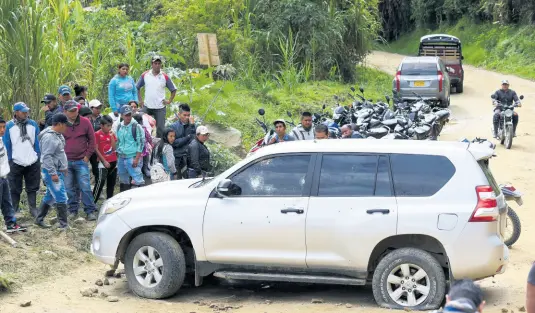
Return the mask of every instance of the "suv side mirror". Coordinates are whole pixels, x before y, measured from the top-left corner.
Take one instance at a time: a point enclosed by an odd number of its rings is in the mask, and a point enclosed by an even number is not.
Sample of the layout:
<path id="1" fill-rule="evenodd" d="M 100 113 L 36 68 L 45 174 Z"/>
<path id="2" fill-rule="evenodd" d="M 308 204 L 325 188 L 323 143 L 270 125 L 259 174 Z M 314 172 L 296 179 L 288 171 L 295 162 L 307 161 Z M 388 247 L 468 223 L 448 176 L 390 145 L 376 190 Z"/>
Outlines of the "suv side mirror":
<path id="1" fill-rule="evenodd" d="M 216 193 L 221 197 L 226 197 L 230 196 L 232 192 L 232 188 L 233 184 L 231 180 L 229 179 L 222 179 L 218 184 L 216 188 Z"/>

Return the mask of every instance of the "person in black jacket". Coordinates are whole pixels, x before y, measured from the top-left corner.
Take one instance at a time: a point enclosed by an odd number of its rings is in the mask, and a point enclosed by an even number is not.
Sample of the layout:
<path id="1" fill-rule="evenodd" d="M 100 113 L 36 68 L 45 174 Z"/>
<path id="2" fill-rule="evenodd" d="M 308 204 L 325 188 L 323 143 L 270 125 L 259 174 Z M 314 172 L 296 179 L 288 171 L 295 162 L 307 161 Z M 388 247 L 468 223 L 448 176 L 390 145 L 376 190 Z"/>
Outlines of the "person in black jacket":
<path id="1" fill-rule="evenodd" d="M 209 138 L 210 134 L 208 128 L 205 126 L 199 126 L 196 131 L 196 138 L 189 144 L 188 149 L 187 168 L 188 166 L 188 178 L 194 178 L 201 177 L 211 170 L 210 159 L 210 153 L 208 149 L 205 145 L 205 143 Z"/>
<path id="2" fill-rule="evenodd" d="M 177 171 L 176 178 L 177 180 L 188 177 L 187 169 L 187 164 L 188 146 L 195 137 L 195 126 L 193 117 L 191 116 L 190 107 L 186 104 L 179 105 L 179 115 L 178 113 L 179 120 L 171 125 L 170 128 L 174 130 L 176 136 L 175 140 L 172 144 L 175 158 L 175 164 Z"/>

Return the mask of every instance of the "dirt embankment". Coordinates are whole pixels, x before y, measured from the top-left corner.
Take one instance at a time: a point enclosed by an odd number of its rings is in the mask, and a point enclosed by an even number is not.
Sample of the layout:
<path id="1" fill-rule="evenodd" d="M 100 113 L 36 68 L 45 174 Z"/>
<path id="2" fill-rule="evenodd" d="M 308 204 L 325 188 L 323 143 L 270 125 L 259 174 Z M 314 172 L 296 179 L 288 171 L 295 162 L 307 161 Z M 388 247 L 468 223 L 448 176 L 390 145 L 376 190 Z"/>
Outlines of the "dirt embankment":
<path id="1" fill-rule="evenodd" d="M 256 313 L 271 312 L 305 312 L 310 313 L 343 312 L 358 312 L 377 313 L 390 311 L 376 308 L 370 288 L 334 286 L 312 286 L 277 284 L 271 285 L 251 284 L 235 286 L 210 283 L 200 288 L 185 288 L 173 298 L 163 301 L 154 301 L 137 298 L 129 292 L 124 278 L 111 279 L 111 285 L 97 287 L 111 296 L 117 296 L 118 303 L 99 297 L 82 297 L 80 289 L 94 286 L 95 281 L 102 276 L 107 267 L 95 262 L 83 266 L 78 270 L 65 274 L 65 268 L 58 266 L 54 272 L 55 260 L 50 260 L 50 278 L 47 282 L 25 287 L 14 294 L 0 296 L 0 312 L 12 312 L 16 310 L 31 312 L 208 312 L 220 311 Z M 534 143 L 535 127 L 535 95 L 530 91 L 535 90 L 535 83 L 509 75 L 503 75 L 466 66 L 464 93 L 452 95 L 452 121 L 445 129 L 441 140 L 457 140 L 463 137 L 477 137 L 490 138 L 492 110 L 490 94 L 498 88 L 502 79 L 509 79 L 512 88 L 526 96 L 523 107 L 519 109 L 520 124 L 511 150 L 505 150 L 500 145 L 497 149 L 498 157 L 491 161 L 492 170 L 499 182 L 511 182 L 524 193 L 524 206 L 519 208 L 513 205 L 521 219 L 523 228 L 520 239 L 511 250 L 511 262 L 505 274 L 484 280 L 481 284 L 486 294 L 487 306 L 486 312 L 497 313 L 505 309 L 516 312 L 524 305 L 526 278 L 531 264 L 535 259 L 535 230 L 531 223 L 535 220 L 535 202 L 534 191 L 529 184 L 535 181 Z M 403 56 L 377 52 L 368 57 L 367 64 L 393 74 Z M 23 309 L 19 307 L 20 303 L 32 300 L 32 306 Z"/>

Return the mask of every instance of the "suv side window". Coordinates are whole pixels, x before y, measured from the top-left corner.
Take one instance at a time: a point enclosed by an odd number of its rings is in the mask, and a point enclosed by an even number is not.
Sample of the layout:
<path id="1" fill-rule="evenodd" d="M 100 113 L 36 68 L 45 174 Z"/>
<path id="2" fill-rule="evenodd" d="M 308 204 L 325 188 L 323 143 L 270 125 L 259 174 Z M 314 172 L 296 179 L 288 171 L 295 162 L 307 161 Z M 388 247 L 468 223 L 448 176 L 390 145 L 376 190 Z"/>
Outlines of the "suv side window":
<path id="1" fill-rule="evenodd" d="M 443 156 L 431 155 L 405 154 L 393 154 L 390 157 L 395 194 L 398 197 L 429 197 L 436 193 L 452 178 L 456 171 L 454 166 L 449 159 Z"/>
<path id="2" fill-rule="evenodd" d="M 387 196 L 391 194 L 389 173 L 388 168 L 388 159 L 382 155 L 379 162 L 379 157 L 375 155 L 326 154 L 323 154 L 319 180 L 318 197 L 360 197 Z"/>
<path id="3" fill-rule="evenodd" d="M 311 155 L 284 155 L 263 159 L 247 167 L 231 177 L 232 183 L 238 187 L 237 196 L 254 197 L 262 197 L 271 196 L 275 197 L 288 196 L 302 196 L 304 192 L 306 177 L 308 172 Z"/>

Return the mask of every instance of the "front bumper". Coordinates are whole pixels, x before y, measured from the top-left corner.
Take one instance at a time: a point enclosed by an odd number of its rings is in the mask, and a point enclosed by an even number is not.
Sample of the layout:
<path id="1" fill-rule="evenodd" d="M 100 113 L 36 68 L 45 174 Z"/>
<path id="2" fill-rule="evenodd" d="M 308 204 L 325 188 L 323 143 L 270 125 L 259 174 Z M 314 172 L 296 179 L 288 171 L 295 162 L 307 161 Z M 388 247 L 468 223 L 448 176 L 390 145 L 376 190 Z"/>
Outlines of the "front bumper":
<path id="1" fill-rule="evenodd" d="M 112 265 L 116 262 L 116 255 L 121 239 L 132 229 L 116 214 L 110 214 L 101 218 L 93 234 L 90 252 L 101 262 Z"/>

